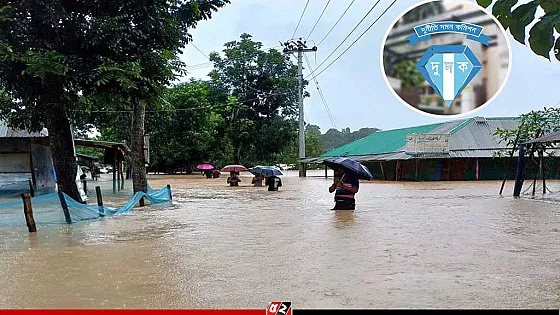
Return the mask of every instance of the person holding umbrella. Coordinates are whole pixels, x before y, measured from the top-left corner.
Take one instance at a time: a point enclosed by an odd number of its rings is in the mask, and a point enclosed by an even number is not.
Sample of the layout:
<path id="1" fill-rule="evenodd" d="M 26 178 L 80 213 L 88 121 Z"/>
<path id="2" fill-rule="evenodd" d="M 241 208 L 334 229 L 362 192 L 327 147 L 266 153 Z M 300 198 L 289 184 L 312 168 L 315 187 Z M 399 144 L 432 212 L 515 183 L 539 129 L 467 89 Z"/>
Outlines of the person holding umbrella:
<path id="1" fill-rule="evenodd" d="M 335 171 L 334 182 L 329 188 L 329 192 L 331 193 L 335 192 L 335 207 L 331 210 L 355 210 L 355 195 L 359 189 L 359 178 L 370 180 L 374 178 L 373 177 L 367 168 L 357 161 L 341 157 L 343 158 L 329 158 L 323 162 Z"/>
<path id="2" fill-rule="evenodd" d="M 265 177 L 265 185 L 268 186 L 268 191 L 278 191 L 278 187 L 282 187 L 282 180 L 276 175 L 282 175 L 282 172 L 276 168 L 270 167 L 268 168 L 263 168 L 261 171 L 261 175 Z"/>
<path id="3" fill-rule="evenodd" d="M 241 182 L 241 181 L 240 177 L 239 177 L 237 172 L 231 170 L 230 175 L 227 179 L 227 183 L 231 186 L 239 186 L 239 182 Z"/>
<path id="4" fill-rule="evenodd" d="M 358 178 L 351 173 L 346 171 L 343 167 L 337 167 L 335 170 L 335 175 L 333 184 L 329 188 L 329 192 L 331 193 L 335 192 L 335 207 L 331 210 L 355 210 L 355 195 L 359 189 L 359 183 Z"/>

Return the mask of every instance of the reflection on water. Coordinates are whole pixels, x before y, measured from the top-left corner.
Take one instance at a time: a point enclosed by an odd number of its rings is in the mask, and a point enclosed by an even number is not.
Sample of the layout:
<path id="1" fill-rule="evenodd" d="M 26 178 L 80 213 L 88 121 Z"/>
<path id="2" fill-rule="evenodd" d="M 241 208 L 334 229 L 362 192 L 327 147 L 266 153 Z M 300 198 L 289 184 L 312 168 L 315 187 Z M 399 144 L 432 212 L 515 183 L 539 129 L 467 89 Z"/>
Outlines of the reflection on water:
<path id="1" fill-rule="evenodd" d="M 79 224 L 42 228 L 35 234 L 28 234 L 25 229 L 0 228 L 0 308 L 264 308 L 270 300 L 291 300 L 295 308 L 363 307 L 462 308 L 495 307 L 560 308 L 560 204 L 497 197 L 498 182 L 414 183 L 373 182 L 361 185 L 357 198 L 357 211 L 332 211 L 333 197 L 327 190 L 332 180 L 319 177 L 300 179 L 292 174 L 283 178 L 284 186 L 277 192 L 268 192 L 265 187 L 247 187 L 251 177 L 243 177 L 242 187 L 226 187 L 225 178 L 207 180 L 199 176 L 152 176 L 151 185 L 156 188 L 171 183 L 174 195 L 174 205 L 137 209 L 127 214 Z"/>

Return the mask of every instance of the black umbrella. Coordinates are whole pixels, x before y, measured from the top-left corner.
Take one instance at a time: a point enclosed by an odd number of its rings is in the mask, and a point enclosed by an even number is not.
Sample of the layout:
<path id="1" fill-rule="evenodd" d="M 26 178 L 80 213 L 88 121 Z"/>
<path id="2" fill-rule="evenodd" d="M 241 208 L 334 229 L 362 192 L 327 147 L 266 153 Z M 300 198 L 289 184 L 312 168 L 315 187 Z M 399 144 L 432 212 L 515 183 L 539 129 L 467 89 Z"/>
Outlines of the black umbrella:
<path id="1" fill-rule="evenodd" d="M 335 158 L 330 158 L 326 159 L 323 163 L 330 167 L 334 169 L 337 167 L 342 167 L 356 174 L 360 179 L 371 180 L 373 179 L 373 175 L 372 175 L 367 167 L 363 165 L 359 162 L 348 158 L 342 157 L 337 157 Z"/>

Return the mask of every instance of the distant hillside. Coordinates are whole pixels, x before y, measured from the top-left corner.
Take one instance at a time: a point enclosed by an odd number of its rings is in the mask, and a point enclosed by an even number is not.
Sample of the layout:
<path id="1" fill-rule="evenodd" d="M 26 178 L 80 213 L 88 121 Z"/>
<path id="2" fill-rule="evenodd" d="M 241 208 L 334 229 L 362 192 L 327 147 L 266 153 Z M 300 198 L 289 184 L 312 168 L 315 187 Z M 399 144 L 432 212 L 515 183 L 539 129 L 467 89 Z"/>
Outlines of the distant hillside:
<path id="1" fill-rule="evenodd" d="M 328 130 L 325 134 L 320 134 L 320 141 L 324 149 L 327 151 L 334 149 L 346 144 L 362 138 L 366 137 L 375 132 L 381 130 L 377 128 L 362 128 L 356 131 L 352 132 L 347 128 L 340 131 L 336 129 L 332 129 Z"/>

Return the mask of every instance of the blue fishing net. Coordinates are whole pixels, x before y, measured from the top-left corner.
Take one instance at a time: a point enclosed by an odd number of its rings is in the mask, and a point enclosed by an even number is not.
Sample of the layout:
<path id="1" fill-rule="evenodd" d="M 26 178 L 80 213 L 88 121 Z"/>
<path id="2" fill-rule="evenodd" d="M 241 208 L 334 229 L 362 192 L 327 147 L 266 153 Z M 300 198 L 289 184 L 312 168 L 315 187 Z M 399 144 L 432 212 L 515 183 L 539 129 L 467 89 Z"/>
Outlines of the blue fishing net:
<path id="1" fill-rule="evenodd" d="M 171 201 L 171 190 L 167 187 L 157 190 L 153 190 L 150 186 L 147 193 L 139 192 L 135 193 L 131 199 L 119 207 L 111 207 L 106 205 L 98 206 L 95 201 L 95 197 L 90 199 L 90 204 L 83 204 L 74 200 L 65 194 L 52 193 L 31 198 L 34 219 L 37 226 L 44 225 L 57 224 L 76 223 L 129 212 L 139 203 L 140 199 L 144 198 L 151 204 L 159 204 Z M 0 227 L 19 227 L 26 226 L 22 199 L 0 203 Z M 66 204 L 68 211 L 64 211 L 63 203 Z"/>

